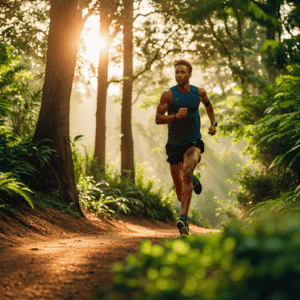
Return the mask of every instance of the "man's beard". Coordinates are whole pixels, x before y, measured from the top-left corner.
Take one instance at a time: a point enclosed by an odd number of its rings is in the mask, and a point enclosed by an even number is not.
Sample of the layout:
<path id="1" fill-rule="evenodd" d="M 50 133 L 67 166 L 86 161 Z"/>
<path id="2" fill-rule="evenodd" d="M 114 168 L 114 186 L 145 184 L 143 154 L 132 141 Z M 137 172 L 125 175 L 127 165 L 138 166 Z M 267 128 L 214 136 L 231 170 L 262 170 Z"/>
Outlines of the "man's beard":
<path id="1" fill-rule="evenodd" d="M 179 83 L 177 80 L 177 84 L 181 87 L 182 87 L 189 81 L 185 80 L 182 79 Z"/>

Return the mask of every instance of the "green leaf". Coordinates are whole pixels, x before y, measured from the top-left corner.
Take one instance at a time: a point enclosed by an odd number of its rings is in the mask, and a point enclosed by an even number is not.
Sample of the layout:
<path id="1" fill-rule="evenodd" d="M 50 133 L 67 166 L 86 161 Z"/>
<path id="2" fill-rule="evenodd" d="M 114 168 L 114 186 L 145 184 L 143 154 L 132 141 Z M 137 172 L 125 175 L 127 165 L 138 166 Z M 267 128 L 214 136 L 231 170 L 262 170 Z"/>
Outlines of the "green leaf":
<path id="1" fill-rule="evenodd" d="M 278 117 L 275 117 L 271 118 L 264 123 L 267 125 L 269 125 L 279 120 L 279 118 Z"/>
<path id="2" fill-rule="evenodd" d="M 300 151 L 298 154 L 294 156 L 292 160 L 290 161 L 289 166 L 290 168 L 292 166 L 296 159 L 300 156 Z M 300 145 L 299 146 L 300 148 Z"/>
<path id="3" fill-rule="evenodd" d="M 105 204 L 110 203 L 115 203 L 115 200 L 114 200 L 106 199 L 108 200 L 103 200 L 101 203 Z"/>
<path id="4" fill-rule="evenodd" d="M 287 155 L 287 153 L 284 153 L 276 157 L 272 163 L 269 168 L 270 169 L 281 162 Z"/>
<path id="5" fill-rule="evenodd" d="M 268 114 L 272 112 L 274 110 L 275 106 L 274 106 L 267 108 L 265 111 L 266 114 Z"/>
<path id="6" fill-rule="evenodd" d="M 300 148 L 300 145 L 296 146 L 289 150 L 287 153 L 289 153 L 299 148 Z"/>
<path id="7" fill-rule="evenodd" d="M 164 150 L 165 152 L 165 148 L 159 147 L 154 147 L 151 151 L 151 153 L 153 153 L 157 151 L 163 152 Z"/>
<path id="8" fill-rule="evenodd" d="M 279 102 L 279 106 L 282 108 L 287 108 L 294 104 L 294 101 L 292 100 L 285 100 L 287 101 Z"/>
<path id="9" fill-rule="evenodd" d="M 277 48 L 279 47 L 280 43 L 274 40 L 266 40 L 262 46 L 260 50 L 260 53 L 263 54 L 267 54 L 271 52 Z"/>
<path id="10" fill-rule="evenodd" d="M 275 139 L 277 138 L 281 138 L 280 137 L 279 135 L 275 135 L 273 136 L 270 138 L 269 138 L 267 142 L 269 143 Z"/>
<path id="11" fill-rule="evenodd" d="M 85 136 L 83 135 L 77 135 L 76 137 L 75 135 L 74 142 L 75 142 L 79 140 L 83 137 Z"/>
<path id="12" fill-rule="evenodd" d="M 258 142 L 258 144 L 267 139 L 273 136 L 274 135 L 276 135 L 276 133 L 273 133 L 269 134 L 261 138 Z"/>

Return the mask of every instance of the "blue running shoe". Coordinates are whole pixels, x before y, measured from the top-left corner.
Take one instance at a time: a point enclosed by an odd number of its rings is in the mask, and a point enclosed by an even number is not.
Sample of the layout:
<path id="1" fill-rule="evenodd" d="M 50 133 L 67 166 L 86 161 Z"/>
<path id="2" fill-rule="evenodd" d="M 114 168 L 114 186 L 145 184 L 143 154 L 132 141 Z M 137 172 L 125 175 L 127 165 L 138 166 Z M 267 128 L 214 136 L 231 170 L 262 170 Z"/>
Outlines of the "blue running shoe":
<path id="1" fill-rule="evenodd" d="M 201 195 L 202 189 L 202 185 L 200 181 L 200 173 L 197 171 L 196 170 L 193 174 L 197 179 L 198 181 L 194 189 L 194 192 L 199 195 L 200 193 Z"/>
<path id="2" fill-rule="evenodd" d="M 181 235 L 189 235 L 189 227 L 187 223 L 185 225 L 183 220 L 179 220 L 176 224 L 177 228 L 178 227 L 180 234 Z"/>

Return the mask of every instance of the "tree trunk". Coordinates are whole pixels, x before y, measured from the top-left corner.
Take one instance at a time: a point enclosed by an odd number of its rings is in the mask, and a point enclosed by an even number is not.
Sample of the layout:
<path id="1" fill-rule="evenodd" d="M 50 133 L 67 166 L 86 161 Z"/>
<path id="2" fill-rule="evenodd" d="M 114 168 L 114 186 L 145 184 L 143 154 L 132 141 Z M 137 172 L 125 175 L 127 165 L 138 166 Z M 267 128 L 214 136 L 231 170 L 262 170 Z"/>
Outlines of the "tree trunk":
<path id="1" fill-rule="evenodd" d="M 242 14 L 240 17 L 238 9 L 236 11 L 238 27 L 238 35 L 239 37 L 238 42 L 240 50 L 241 58 L 240 56 L 241 67 L 244 68 L 240 70 L 240 75 L 241 83 L 243 87 L 243 91 L 246 81 L 246 79 L 247 75 L 245 69 L 245 64 L 244 49 L 242 44 L 243 42 L 243 37 L 242 28 L 243 22 L 243 18 Z"/>
<path id="2" fill-rule="evenodd" d="M 124 68 L 123 77 L 129 77 L 123 81 L 122 109 L 121 116 L 121 172 L 123 176 L 126 176 L 127 170 L 131 171 L 130 175 L 130 179 L 134 182 L 135 178 L 134 165 L 134 157 L 132 129 L 131 118 L 132 120 L 132 104 L 131 106 L 132 98 L 133 70 L 133 0 L 124 0 L 124 23 L 123 27 L 124 39 L 123 41 L 124 45 Z"/>
<path id="3" fill-rule="evenodd" d="M 107 11 L 100 6 L 100 31 L 104 38 L 107 44 L 102 46 L 100 50 L 99 58 L 98 71 L 98 80 L 97 103 L 96 122 L 96 126 L 95 145 L 94 158 L 97 158 L 97 164 L 104 172 L 106 149 L 106 106 L 108 83 L 108 74 L 109 54 L 109 50 L 111 45 L 111 41 L 109 33 L 109 28 L 110 24 L 109 19 L 107 15 Z"/>
<path id="4" fill-rule="evenodd" d="M 82 19 L 82 8 L 79 8 L 79 0 L 51 0 L 50 19 L 50 27 L 49 32 L 45 80 L 43 90 L 41 108 L 33 140 L 35 142 L 43 138 L 48 138 L 55 143 L 44 143 L 59 153 L 59 159 L 55 159 L 52 155 L 51 164 L 49 167 L 53 171 L 50 176 L 43 179 L 47 182 L 54 178 L 56 187 L 61 189 L 63 198 L 66 203 L 73 203 L 77 208 L 83 217 L 84 215 L 81 210 L 74 175 L 74 167 L 71 153 L 69 133 L 69 122 L 70 100 L 72 85 L 75 69 L 79 40 L 86 18 Z"/>
<path id="5" fill-rule="evenodd" d="M 278 71 L 275 65 L 271 65 L 273 66 L 268 66 L 267 69 L 269 81 L 273 84 L 275 84 L 275 81 L 278 75 Z M 269 12 L 272 16 L 276 16 L 277 12 L 276 13 L 278 4 L 272 0 L 267 0 L 267 5 L 269 8 Z M 268 26 L 267 29 L 267 40 L 275 40 L 275 36 L 276 30 L 274 27 L 275 26 Z M 280 3 L 279 6 L 280 8 Z"/>

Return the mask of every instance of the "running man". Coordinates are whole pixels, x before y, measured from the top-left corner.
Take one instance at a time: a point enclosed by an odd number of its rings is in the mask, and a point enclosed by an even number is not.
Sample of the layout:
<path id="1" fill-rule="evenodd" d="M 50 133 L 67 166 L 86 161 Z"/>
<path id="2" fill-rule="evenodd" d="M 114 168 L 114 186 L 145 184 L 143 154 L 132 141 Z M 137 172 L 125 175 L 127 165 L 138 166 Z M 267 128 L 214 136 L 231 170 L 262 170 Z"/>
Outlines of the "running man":
<path id="1" fill-rule="evenodd" d="M 189 84 L 189 79 L 192 74 L 192 67 L 190 63 L 184 60 L 174 61 L 175 75 L 177 85 L 172 87 L 162 93 L 157 109 L 155 122 L 158 124 L 168 124 L 168 141 L 166 145 L 167 162 L 170 162 L 170 168 L 178 200 L 181 202 L 181 216 L 177 224 L 180 234 L 189 235 L 189 228 L 187 222 L 187 217 L 193 190 L 196 194 L 200 194 L 202 190 L 202 186 L 200 182 L 200 172 L 194 172 L 195 167 L 201 161 L 201 155 L 204 151 L 204 142 L 201 140 L 199 106 L 201 101 L 205 107 L 206 112 L 210 119 L 211 123 L 208 133 L 215 136 L 217 123 L 215 122 L 214 111 L 206 92 L 203 88 L 198 88 Z M 168 115 L 164 114 L 168 111 Z"/>

